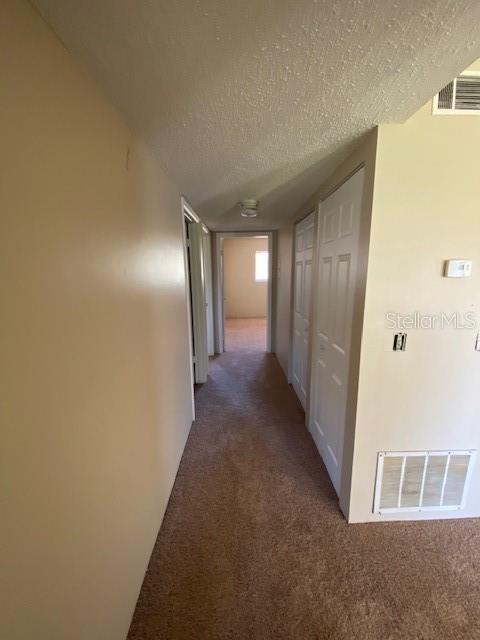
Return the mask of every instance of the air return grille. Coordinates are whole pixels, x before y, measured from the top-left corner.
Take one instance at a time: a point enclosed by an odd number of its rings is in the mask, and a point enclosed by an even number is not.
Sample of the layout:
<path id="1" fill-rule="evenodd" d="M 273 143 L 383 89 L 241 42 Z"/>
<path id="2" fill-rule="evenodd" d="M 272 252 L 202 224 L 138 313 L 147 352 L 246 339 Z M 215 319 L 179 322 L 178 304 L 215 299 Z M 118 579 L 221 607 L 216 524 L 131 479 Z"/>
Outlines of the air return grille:
<path id="1" fill-rule="evenodd" d="M 480 74 L 470 72 L 467 74 L 463 74 L 444 87 L 434 99 L 433 113 L 437 114 L 476 114 L 480 115 Z"/>
<path id="2" fill-rule="evenodd" d="M 378 453 L 376 488 L 375 486 L 374 512 L 379 514 L 410 511 L 447 510 L 455 510 L 464 508 L 468 485 L 474 463 L 475 451 L 433 451 L 411 452 L 382 452 Z"/>

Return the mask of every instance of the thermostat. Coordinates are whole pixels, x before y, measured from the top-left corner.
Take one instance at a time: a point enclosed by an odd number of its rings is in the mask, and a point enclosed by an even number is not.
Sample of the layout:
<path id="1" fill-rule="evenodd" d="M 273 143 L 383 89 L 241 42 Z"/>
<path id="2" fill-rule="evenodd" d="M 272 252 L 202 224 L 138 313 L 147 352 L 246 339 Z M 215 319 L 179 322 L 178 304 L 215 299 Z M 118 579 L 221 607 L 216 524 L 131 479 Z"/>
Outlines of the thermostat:
<path id="1" fill-rule="evenodd" d="M 444 277 L 459 278 L 468 277 L 471 275 L 472 267 L 472 260 L 454 259 L 450 259 L 445 262 L 444 273 Z"/>

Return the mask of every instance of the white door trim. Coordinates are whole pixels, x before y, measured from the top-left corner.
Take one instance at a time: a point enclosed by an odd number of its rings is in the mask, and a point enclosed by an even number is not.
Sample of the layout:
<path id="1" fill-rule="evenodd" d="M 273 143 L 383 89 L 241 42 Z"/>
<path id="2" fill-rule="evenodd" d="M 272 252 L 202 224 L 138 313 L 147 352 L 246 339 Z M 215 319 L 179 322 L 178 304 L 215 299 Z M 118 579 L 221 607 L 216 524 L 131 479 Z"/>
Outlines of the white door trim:
<path id="1" fill-rule="evenodd" d="M 220 354 L 224 352 L 225 348 L 224 297 L 223 274 L 223 242 L 224 238 L 266 236 L 268 239 L 269 269 L 269 276 L 267 286 L 267 309 L 266 352 L 272 352 L 273 344 L 273 332 L 272 328 L 273 316 L 272 310 L 273 294 L 273 289 L 272 285 L 273 279 L 273 231 L 233 231 L 231 232 L 216 232 L 214 246 L 215 249 L 213 258 L 214 264 L 213 276 L 214 298 L 214 307 L 215 353 Z"/>
<path id="2" fill-rule="evenodd" d="M 200 223 L 202 221 L 201 220 L 194 210 L 185 198 L 182 195 L 181 199 L 182 207 L 182 215 L 191 221 L 194 222 Z"/>
<path id="3" fill-rule="evenodd" d="M 204 236 L 210 232 L 202 222 L 186 199 L 181 196 L 182 228 L 183 239 L 187 310 L 189 341 L 190 365 L 190 374 L 192 382 L 192 405 L 194 409 L 193 382 L 201 383 L 206 382 L 208 373 L 208 354 L 206 290 L 206 274 L 204 252 Z M 193 233 L 190 242 L 190 260 L 191 272 L 189 272 L 189 250 L 185 227 L 185 222 L 190 225 L 189 230 Z M 193 346 L 194 342 L 196 352 L 194 355 Z M 192 289 L 190 293 L 190 284 Z"/>
<path id="4" fill-rule="evenodd" d="M 186 319 L 187 323 L 189 358 L 189 371 L 191 395 L 192 417 L 195 421 L 194 383 L 193 358 L 193 347 L 192 324 L 191 320 L 192 314 L 190 299 L 190 291 L 189 274 L 187 241 L 185 223 L 187 217 L 189 217 L 188 208 L 187 210 L 188 204 L 185 199 L 181 196 L 181 208 L 180 212 L 181 216 L 181 222 L 183 246 L 184 267 L 185 289 L 185 294 L 187 313 Z"/>
<path id="5" fill-rule="evenodd" d="M 207 320 L 206 282 L 205 278 L 204 243 L 203 244 L 204 233 L 203 224 L 200 222 L 189 222 L 190 244 L 191 286 L 193 327 L 195 351 L 195 365 L 194 370 L 196 383 L 206 383 L 208 374 L 208 353 Z"/>

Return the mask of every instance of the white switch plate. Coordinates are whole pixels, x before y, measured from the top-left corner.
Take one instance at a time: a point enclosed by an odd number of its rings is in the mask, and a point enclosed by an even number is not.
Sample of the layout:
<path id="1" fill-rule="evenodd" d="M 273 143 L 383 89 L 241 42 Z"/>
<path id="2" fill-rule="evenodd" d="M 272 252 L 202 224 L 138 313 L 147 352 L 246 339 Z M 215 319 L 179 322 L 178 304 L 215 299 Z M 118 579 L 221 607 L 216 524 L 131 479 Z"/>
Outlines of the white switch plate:
<path id="1" fill-rule="evenodd" d="M 445 262 L 444 273 L 444 277 L 457 278 L 463 278 L 471 276 L 472 266 L 472 260 L 456 259 L 450 259 Z"/>

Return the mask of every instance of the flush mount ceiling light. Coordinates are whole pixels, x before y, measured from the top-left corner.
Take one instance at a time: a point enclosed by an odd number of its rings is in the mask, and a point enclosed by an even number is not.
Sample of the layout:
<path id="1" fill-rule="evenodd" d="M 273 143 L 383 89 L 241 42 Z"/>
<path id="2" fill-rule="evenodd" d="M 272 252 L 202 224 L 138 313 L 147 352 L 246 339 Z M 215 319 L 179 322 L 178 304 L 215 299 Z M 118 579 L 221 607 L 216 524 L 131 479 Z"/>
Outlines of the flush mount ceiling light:
<path id="1" fill-rule="evenodd" d="M 254 218 L 258 216 L 258 201 L 254 199 L 248 199 L 240 201 L 241 211 L 241 216 L 248 218 Z"/>

